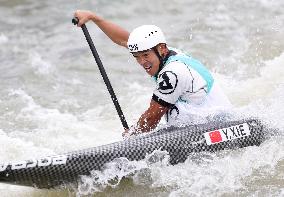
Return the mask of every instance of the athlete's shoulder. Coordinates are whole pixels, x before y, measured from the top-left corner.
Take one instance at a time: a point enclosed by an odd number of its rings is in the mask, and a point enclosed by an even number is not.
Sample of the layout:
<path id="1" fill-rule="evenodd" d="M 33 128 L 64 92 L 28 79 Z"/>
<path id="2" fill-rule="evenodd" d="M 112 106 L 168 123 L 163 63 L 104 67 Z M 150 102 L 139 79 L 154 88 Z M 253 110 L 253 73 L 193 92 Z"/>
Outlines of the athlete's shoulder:
<path id="1" fill-rule="evenodd" d="M 158 77 L 159 79 L 161 75 L 162 76 L 166 73 L 168 73 L 168 75 L 171 75 L 176 77 L 177 79 L 185 77 L 188 73 L 188 69 L 187 65 L 181 62 L 177 61 L 173 61 L 166 65 L 165 66 L 159 73 Z M 172 74 L 169 74 L 170 73 Z"/>

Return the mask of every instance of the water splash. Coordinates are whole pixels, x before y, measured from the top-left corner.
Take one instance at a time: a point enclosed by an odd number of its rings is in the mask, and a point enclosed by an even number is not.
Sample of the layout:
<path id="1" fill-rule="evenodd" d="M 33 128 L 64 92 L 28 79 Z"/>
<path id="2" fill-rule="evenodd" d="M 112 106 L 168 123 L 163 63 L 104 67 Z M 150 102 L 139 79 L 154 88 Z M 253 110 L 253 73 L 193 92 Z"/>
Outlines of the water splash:
<path id="1" fill-rule="evenodd" d="M 145 159 L 140 161 L 130 161 L 125 158 L 117 158 L 110 162 L 105 165 L 102 171 L 92 171 L 90 176 L 82 176 L 79 184 L 78 189 L 77 196 L 83 195 L 87 195 L 104 191 L 108 187 L 114 188 L 118 187 L 121 183 L 122 179 L 127 178 L 131 178 L 136 185 L 145 185 L 150 186 L 152 182 L 151 173 L 151 168 L 162 168 L 169 165 L 169 157 L 168 153 L 164 151 L 157 150 L 152 153 L 147 155 Z"/>

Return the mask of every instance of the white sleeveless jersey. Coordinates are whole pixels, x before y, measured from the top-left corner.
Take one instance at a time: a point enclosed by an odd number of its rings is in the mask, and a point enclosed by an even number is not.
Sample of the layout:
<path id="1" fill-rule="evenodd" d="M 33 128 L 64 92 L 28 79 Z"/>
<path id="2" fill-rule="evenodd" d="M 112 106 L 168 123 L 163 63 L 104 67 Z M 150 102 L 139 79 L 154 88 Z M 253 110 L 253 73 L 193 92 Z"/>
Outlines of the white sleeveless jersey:
<path id="1" fill-rule="evenodd" d="M 217 82 L 215 80 L 209 93 L 208 94 L 207 85 L 205 79 L 195 70 L 189 66 L 183 63 L 178 61 L 167 63 L 164 68 L 159 72 L 156 85 L 152 99 L 154 100 L 163 106 L 170 107 L 166 115 L 166 120 L 169 122 L 175 121 L 190 122 L 194 122 L 194 116 L 206 116 L 214 111 L 231 107 L 229 100 L 218 86 Z"/>

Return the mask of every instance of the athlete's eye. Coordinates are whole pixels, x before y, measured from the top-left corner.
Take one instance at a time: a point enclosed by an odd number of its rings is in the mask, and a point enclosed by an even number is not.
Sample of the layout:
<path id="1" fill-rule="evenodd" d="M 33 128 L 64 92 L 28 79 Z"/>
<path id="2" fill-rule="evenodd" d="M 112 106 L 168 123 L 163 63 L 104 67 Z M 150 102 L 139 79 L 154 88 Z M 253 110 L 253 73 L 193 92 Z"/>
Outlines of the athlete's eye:
<path id="1" fill-rule="evenodd" d="M 147 53 L 143 54 L 143 56 L 144 58 L 148 58 L 150 56 L 148 55 L 150 54 Z"/>

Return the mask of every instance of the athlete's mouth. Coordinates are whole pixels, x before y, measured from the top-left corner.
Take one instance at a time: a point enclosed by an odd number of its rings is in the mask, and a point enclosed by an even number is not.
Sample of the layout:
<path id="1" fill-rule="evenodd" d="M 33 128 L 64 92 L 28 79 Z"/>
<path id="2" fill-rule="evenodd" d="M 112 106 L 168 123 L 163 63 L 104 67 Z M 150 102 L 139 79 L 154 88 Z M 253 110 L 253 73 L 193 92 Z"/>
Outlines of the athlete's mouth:
<path id="1" fill-rule="evenodd" d="M 149 63 L 150 64 L 147 64 L 143 65 L 144 69 L 148 71 L 150 71 L 150 69 L 151 69 L 153 65 Z"/>

